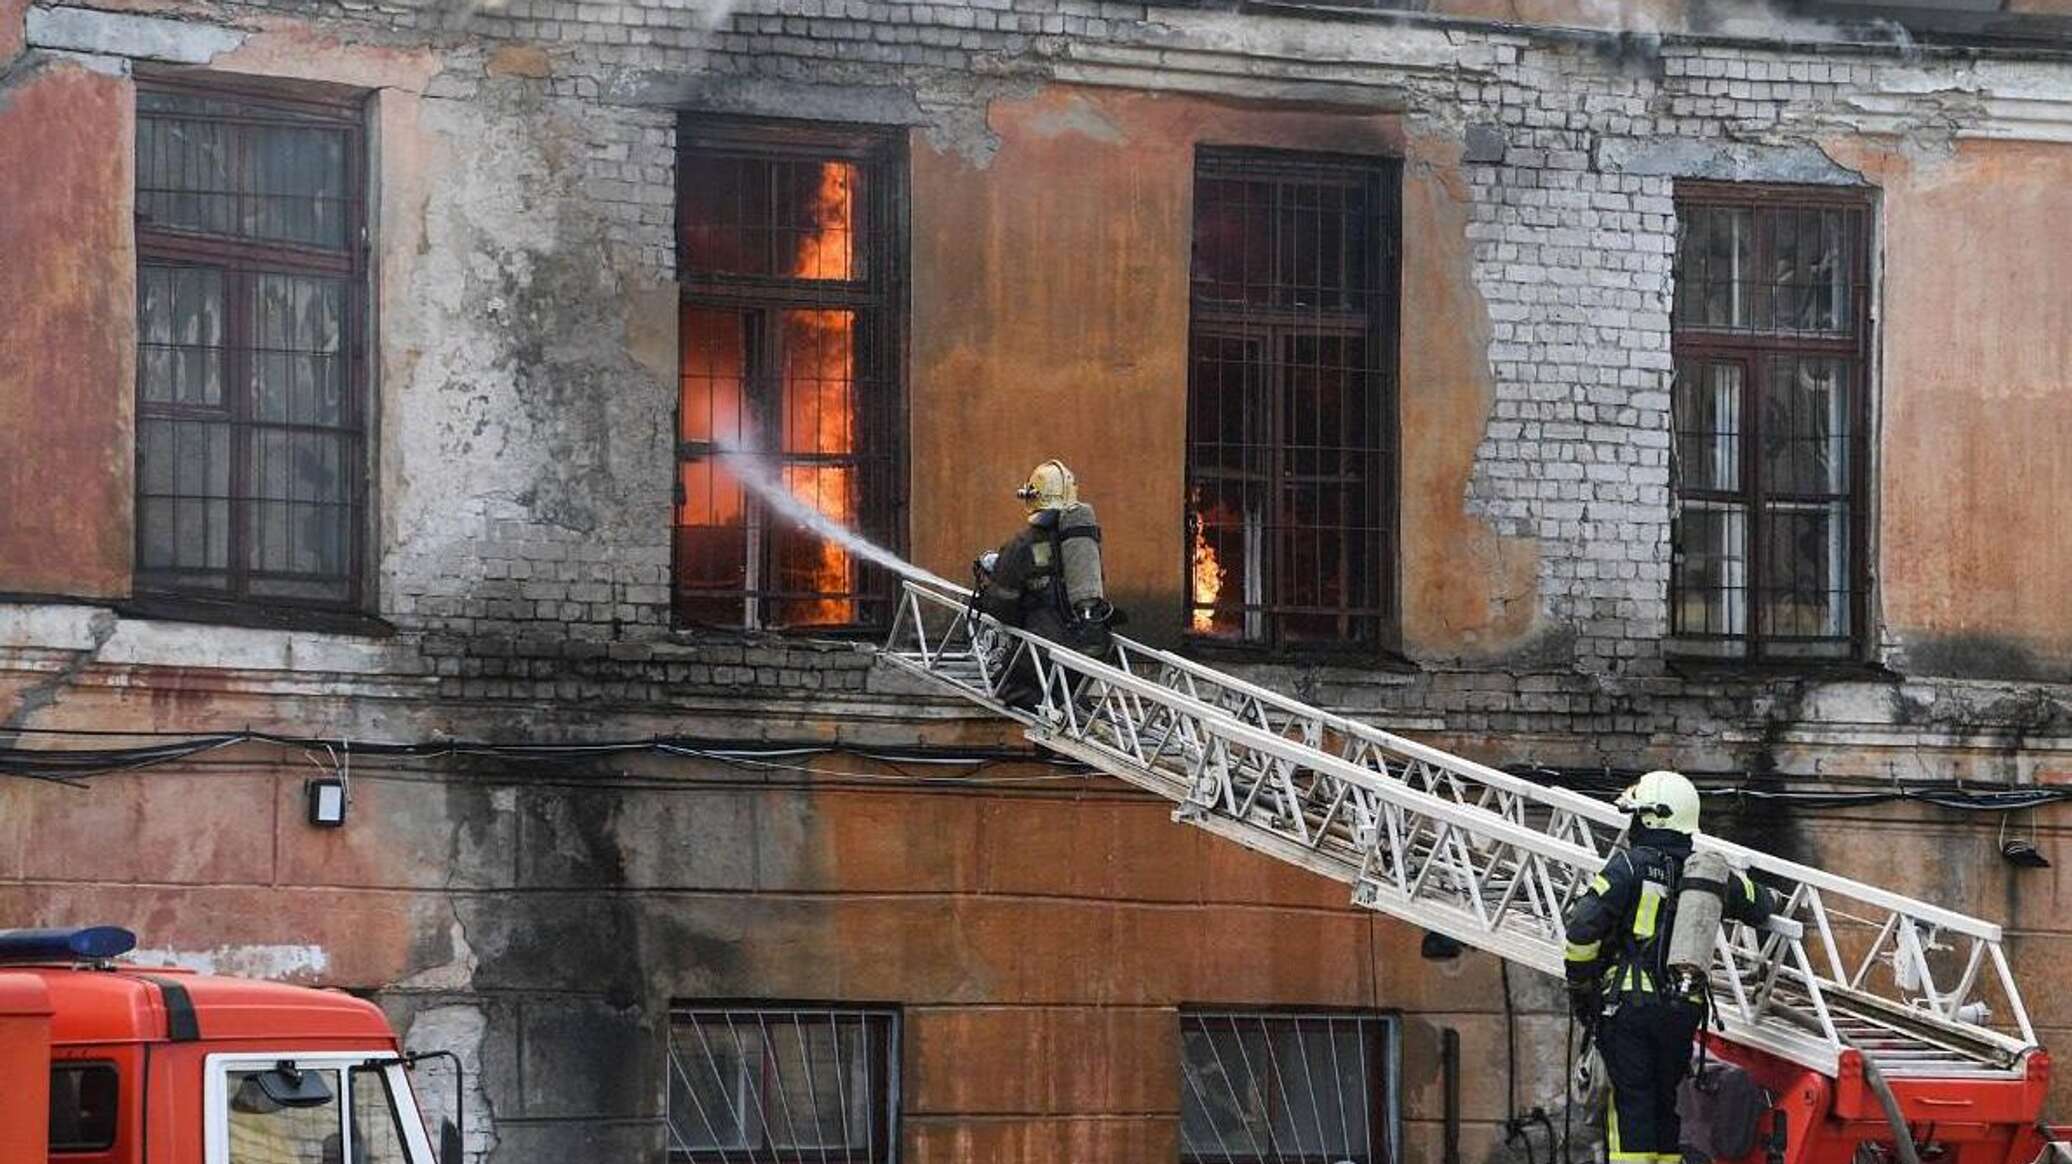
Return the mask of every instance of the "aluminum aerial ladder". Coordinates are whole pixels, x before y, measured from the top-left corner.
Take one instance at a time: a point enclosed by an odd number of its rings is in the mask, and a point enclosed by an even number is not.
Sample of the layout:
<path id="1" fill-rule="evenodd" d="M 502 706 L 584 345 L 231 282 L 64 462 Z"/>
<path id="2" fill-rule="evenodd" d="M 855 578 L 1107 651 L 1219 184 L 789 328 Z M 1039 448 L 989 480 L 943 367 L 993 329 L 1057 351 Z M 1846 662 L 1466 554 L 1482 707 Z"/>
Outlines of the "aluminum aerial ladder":
<path id="1" fill-rule="evenodd" d="M 977 614 L 961 591 L 906 581 L 885 652 L 888 660 L 1022 725 L 1031 742 L 1174 802 L 1174 817 L 1257 851 L 1349 884 L 1354 902 L 1550 975 L 1563 973 L 1563 913 L 1624 838 L 1626 814 L 1575 791 L 1547 787 L 1307 705 L 1178 656 L 1120 637 L 1107 664 Z M 1893 1139 L 1877 1090 L 1895 1099 L 1905 1119 L 1964 1163 L 2028 1164 L 2045 1143 L 2038 1124 L 2049 1068 L 1993 923 L 1703 835 L 1697 841 L 1777 891 L 1782 906 L 1766 928 L 1722 927 L 1712 969 L 1717 1053 L 1745 1064 L 1782 1097 L 1772 1138 L 1794 1162 L 1850 1160 L 1860 1144 Z M 1011 708 L 998 697 L 1016 669 L 1042 691 L 1034 708 Z"/>

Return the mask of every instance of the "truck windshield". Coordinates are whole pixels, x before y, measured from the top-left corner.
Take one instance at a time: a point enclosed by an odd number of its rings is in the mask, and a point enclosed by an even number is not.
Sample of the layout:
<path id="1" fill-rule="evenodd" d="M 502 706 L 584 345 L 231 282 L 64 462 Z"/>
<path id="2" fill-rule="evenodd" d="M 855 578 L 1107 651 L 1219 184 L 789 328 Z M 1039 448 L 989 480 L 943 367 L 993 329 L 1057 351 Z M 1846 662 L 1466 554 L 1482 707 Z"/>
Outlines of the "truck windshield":
<path id="1" fill-rule="evenodd" d="M 225 1075 L 228 1104 L 227 1164 L 413 1164 L 388 1072 L 381 1066 L 302 1066 L 294 1073 L 295 1088 L 285 1088 L 274 1070 L 229 1070 Z"/>
<path id="2" fill-rule="evenodd" d="M 232 1164 L 346 1164 L 340 1128 L 338 1071 L 308 1069 L 302 1075 L 323 1087 L 323 1100 L 289 1106 L 275 1100 L 276 1091 L 265 1084 L 271 1070 L 231 1071 L 227 1077 L 229 1100 L 229 1158 Z"/>

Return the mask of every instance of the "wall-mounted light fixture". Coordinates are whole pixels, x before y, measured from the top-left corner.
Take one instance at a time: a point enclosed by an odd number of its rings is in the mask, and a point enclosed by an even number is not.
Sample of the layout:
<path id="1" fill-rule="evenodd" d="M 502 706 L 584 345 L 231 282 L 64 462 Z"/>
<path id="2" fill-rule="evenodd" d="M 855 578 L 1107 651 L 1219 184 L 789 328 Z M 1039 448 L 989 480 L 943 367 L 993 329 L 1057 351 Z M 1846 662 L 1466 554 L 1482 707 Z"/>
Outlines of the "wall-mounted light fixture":
<path id="1" fill-rule="evenodd" d="M 2009 864 L 2018 868 L 2049 868 L 2051 864 L 2034 843 L 2035 830 L 2032 817 L 2032 829 L 2030 838 L 2007 838 L 2007 814 L 2003 814 L 2000 825 L 2000 854 Z"/>
<path id="2" fill-rule="evenodd" d="M 2015 839 L 2004 842 L 2001 847 L 2001 855 L 2009 864 L 2023 868 L 2047 868 L 2052 865 L 2041 853 L 2032 842 L 2022 839 Z"/>
<path id="3" fill-rule="evenodd" d="M 330 828 L 340 827 L 344 823 L 347 806 L 347 792 L 344 778 L 334 775 L 309 780 L 306 785 L 308 800 L 308 820 L 312 826 Z"/>

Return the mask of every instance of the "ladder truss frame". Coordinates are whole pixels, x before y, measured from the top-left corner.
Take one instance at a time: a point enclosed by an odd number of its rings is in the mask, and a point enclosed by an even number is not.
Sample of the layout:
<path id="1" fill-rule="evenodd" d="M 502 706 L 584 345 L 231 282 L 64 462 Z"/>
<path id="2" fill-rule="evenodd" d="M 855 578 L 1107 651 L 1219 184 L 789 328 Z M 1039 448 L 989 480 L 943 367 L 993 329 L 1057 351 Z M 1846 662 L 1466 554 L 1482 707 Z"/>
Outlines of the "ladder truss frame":
<path id="1" fill-rule="evenodd" d="M 1174 817 L 1276 858 L 1353 885 L 1353 901 L 1549 974 L 1562 974 L 1562 915 L 1624 837 L 1627 814 L 1573 790 L 1544 786 L 1297 701 L 1176 655 L 1116 635 L 1113 666 L 979 614 L 966 593 L 905 581 L 884 655 L 898 666 L 952 687 L 965 698 L 1023 724 L 1030 741 L 1178 803 Z M 1726 1037 L 1834 1077 L 1846 1052 L 1861 1052 L 1892 1077 L 2017 1079 L 2038 1044 L 1995 924 L 1702 834 L 1696 843 L 1779 890 L 1779 913 L 1759 932 L 1738 924 L 1722 927 L 1711 969 L 1716 1010 Z M 2018 1034 L 1986 1027 L 1979 1007 L 1986 985 L 1998 986 Z M 1010 708 L 999 696 L 1017 669 L 1042 693 L 1034 709 Z M 1939 987 L 1929 953 L 1963 949 L 1962 974 L 1947 992 Z M 1876 927 L 1869 944 L 1837 941 Z"/>

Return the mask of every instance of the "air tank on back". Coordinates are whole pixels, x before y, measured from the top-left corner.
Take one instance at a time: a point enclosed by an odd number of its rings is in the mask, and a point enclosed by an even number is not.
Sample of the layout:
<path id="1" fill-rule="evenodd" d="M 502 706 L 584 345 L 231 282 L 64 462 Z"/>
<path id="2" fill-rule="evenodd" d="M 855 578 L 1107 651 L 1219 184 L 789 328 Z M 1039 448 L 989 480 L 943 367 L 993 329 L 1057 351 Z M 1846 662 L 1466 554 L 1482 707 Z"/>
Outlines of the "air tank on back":
<path id="1" fill-rule="evenodd" d="M 1731 871 L 1725 858 L 1715 852 L 1693 852 L 1683 865 L 1665 966 L 1674 992 L 1682 994 L 1696 993 L 1705 984 L 1722 920 Z"/>

